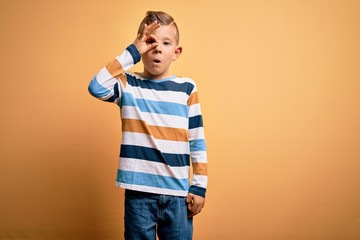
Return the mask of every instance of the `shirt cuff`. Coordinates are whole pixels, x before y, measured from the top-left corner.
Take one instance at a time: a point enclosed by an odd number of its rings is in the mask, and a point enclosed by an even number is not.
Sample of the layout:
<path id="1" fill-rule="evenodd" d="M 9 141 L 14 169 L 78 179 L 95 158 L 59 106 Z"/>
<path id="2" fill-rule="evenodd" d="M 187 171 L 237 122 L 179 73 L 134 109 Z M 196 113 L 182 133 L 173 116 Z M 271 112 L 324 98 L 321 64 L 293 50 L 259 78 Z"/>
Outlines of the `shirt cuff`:
<path id="1" fill-rule="evenodd" d="M 193 193 L 192 194 L 200 196 L 205 198 L 206 193 L 206 189 L 204 188 L 192 185 L 189 190 L 189 193 Z"/>
<path id="2" fill-rule="evenodd" d="M 138 50 L 134 44 L 132 44 L 126 48 L 127 52 L 128 50 L 131 55 L 133 59 L 134 63 L 135 64 L 140 61 L 141 57 L 141 56 Z"/>

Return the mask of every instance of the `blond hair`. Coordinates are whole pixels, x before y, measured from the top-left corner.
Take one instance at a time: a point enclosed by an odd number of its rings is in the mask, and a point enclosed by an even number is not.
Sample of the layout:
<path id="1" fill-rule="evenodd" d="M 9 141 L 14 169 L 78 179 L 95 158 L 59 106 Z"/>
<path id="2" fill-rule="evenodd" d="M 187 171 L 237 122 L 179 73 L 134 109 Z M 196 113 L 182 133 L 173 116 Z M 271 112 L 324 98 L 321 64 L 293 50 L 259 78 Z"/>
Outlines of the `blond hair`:
<path id="1" fill-rule="evenodd" d="M 145 26 L 145 24 L 148 25 L 155 21 L 156 21 L 162 25 L 174 25 L 176 29 L 177 34 L 176 35 L 176 41 L 178 45 L 179 43 L 179 38 L 180 40 L 179 31 L 177 25 L 175 22 L 173 17 L 167 13 L 160 11 L 148 11 L 145 17 L 140 24 L 138 31 L 138 34 L 142 32 Z"/>

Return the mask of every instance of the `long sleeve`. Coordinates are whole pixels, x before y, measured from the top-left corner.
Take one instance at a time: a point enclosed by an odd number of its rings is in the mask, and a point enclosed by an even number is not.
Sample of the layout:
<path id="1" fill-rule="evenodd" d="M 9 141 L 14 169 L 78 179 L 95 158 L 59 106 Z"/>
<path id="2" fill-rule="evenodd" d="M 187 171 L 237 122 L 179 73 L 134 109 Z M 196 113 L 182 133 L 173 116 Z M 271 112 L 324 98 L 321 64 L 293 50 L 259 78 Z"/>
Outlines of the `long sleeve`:
<path id="1" fill-rule="evenodd" d="M 130 45 L 123 53 L 101 69 L 97 75 L 92 79 L 88 87 L 90 94 L 101 100 L 115 103 L 120 107 L 122 127 L 122 140 L 120 148 L 118 173 L 116 180 L 117 186 L 128 189 L 139 191 L 178 196 L 185 196 L 189 193 L 205 197 L 207 182 L 207 160 L 203 124 L 195 81 L 189 78 L 173 76 L 159 80 L 148 79 L 138 74 L 132 73 L 129 69 L 139 61 L 141 57 L 135 45 Z M 189 176 L 191 164 L 193 171 L 193 176 Z"/>
<path id="2" fill-rule="evenodd" d="M 191 159 L 193 168 L 193 174 L 192 185 L 189 190 L 189 192 L 200 196 L 205 197 L 208 178 L 207 175 L 207 155 L 205 138 L 204 133 L 204 129 L 202 116 L 199 102 L 198 93 L 196 85 L 190 95 L 188 102 L 189 112 L 189 133 L 190 155 Z"/>
<path id="3" fill-rule="evenodd" d="M 139 62 L 141 57 L 136 47 L 132 44 L 119 56 L 118 56 L 110 62 L 97 73 L 91 81 L 88 87 L 90 94 L 99 99 L 104 101 L 118 103 L 121 96 L 122 90 L 126 85 L 126 78 L 124 72 L 129 69 L 133 66 L 138 62 Z"/>

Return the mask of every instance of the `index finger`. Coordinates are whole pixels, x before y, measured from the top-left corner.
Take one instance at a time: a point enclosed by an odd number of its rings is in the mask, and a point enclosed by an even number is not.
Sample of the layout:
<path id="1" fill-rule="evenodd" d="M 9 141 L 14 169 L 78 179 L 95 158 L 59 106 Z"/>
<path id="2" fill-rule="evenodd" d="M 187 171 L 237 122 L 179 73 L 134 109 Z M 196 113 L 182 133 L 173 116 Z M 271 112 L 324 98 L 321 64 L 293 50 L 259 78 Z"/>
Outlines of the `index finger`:
<path id="1" fill-rule="evenodd" d="M 149 25 L 145 24 L 144 31 L 143 31 L 146 35 L 150 34 L 162 25 L 160 23 L 159 24 L 156 20 L 154 21 L 150 24 Z"/>

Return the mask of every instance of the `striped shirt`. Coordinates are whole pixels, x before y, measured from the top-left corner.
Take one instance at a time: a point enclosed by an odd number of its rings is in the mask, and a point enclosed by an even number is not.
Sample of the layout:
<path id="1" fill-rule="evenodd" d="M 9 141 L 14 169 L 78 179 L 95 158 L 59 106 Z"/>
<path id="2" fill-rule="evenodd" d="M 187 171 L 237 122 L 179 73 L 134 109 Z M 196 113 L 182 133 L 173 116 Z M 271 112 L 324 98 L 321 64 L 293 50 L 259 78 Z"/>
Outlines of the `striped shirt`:
<path id="1" fill-rule="evenodd" d="M 194 81 L 188 78 L 174 76 L 169 78 L 158 80 L 147 79 L 139 74 L 126 71 L 140 61 L 141 57 L 135 46 L 131 44 L 121 55 L 112 60 L 109 64 L 102 68 L 99 72 L 91 81 L 88 88 L 90 93 L 97 98 L 104 101 L 116 103 L 120 108 L 122 124 L 122 141 L 120 151 L 117 179 L 117 186 L 128 189 L 159 194 L 164 194 L 178 196 L 186 196 L 188 192 L 205 197 L 207 182 L 207 157 L 202 116 L 199 103 L 197 87 Z M 190 176 L 190 164 L 192 168 L 193 176 Z"/>

